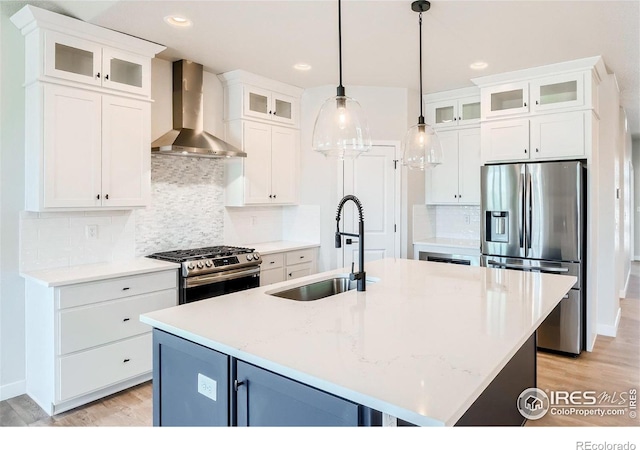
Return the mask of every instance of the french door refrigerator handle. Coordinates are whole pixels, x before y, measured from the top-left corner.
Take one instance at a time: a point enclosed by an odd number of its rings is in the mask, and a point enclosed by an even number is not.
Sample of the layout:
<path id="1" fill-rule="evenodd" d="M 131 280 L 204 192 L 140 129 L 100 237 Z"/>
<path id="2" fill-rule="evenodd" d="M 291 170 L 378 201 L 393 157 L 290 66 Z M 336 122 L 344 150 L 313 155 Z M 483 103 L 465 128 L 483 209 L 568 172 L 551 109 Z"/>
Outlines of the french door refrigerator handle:
<path id="1" fill-rule="evenodd" d="M 523 242 L 524 236 L 525 212 L 525 194 L 524 175 L 525 174 L 521 173 L 518 187 L 519 207 L 520 208 L 518 220 L 519 244 L 519 248 L 525 248 L 525 243 Z"/>
<path id="2" fill-rule="evenodd" d="M 526 235 L 527 249 L 531 249 L 532 243 L 532 210 L 533 206 L 532 187 L 532 178 L 531 173 L 527 172 L 526 176 L 527 180 L 526 190 L 527 194 L 526 213 L 528 218 L 527 223 L 527 233 Z"/>

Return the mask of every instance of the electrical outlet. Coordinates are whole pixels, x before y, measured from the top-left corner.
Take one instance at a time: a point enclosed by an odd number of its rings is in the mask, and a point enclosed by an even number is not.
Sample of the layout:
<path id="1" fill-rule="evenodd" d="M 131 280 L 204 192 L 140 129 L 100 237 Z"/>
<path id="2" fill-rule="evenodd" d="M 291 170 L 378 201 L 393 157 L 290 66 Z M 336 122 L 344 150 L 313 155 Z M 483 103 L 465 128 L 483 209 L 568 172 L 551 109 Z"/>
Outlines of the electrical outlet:
<path id="1" fill-rule="evenodd" d="M 98 225 L 86 225 L 85 230 L 85 234 L 87 239 L 94 240 L 98 238 Z"/>
<path id="2" fill-rule="evenodd" d="M 197 380 L 198 384 L 197 389 L 199 393 L 209 398 L 214 401 L 218 400 L 217 399 L 217 382 L 214 380 L 198 372 L 198 376 Z"/>

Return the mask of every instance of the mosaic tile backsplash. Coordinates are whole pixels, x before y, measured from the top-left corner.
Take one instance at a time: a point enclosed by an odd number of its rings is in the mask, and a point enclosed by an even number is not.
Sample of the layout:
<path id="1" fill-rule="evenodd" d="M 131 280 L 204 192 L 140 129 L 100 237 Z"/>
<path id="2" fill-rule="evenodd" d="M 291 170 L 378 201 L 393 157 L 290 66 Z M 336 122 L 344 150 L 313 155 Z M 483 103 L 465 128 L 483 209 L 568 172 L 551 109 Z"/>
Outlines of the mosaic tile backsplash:
<path id="1" fill-rule="evenodd" d="M 218 245 L 222 245 L 224 240 L 224 160 L 215 159 L 161 156 L 153 155 L 151 161 L 151 203 L 146 209 L 135 210 L 135 256 L 142 256 L 162 251 Z"/>

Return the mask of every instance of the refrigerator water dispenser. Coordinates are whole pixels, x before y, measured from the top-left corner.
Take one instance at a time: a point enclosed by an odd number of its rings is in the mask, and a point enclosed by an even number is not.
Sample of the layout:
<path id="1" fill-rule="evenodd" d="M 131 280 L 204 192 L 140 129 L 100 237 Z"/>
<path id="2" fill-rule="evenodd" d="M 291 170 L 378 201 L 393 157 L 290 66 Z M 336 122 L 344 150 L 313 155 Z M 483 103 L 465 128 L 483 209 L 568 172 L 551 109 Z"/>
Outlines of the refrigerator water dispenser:
<path id="1" fill-rule="evenodd" d="M 509 239 L 509 211 L 486 211 L 486 241 L 507 243 Z"/>

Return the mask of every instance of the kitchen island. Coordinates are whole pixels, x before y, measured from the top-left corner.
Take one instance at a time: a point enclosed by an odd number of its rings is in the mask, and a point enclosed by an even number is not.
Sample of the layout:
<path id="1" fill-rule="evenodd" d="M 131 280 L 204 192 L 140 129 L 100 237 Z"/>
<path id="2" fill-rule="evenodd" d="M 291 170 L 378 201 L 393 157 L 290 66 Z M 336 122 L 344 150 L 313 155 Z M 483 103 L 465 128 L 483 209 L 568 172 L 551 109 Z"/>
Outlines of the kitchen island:
<path id="1" fill-rule="evenodd" d="M 488 391 L 504 391 L 490 386 L 516 359 L 525 363 L 524 373 L 518 362 L 514 371 L 506 376 L 511 381 L 523 372 L 523 384 L 508 403 L 514 409 L 518 395 L 531 382 L 535 383 L 535 331 L 575 282 L 575 277 L 398 259 L 384 259 L 366 264 L 367 277 L 372 279 L 365 292 L 350 291 L 313 301 L 303 302 L 279 298 L 268 293 L 346 273 L 345 268 L 144 314 L 139 320 L 154 327 L 155 336 L 162 340 L 163 335 L 195 346 L 201 354 L 205 349 L 220 360 L 216 363 L 221 379 L 202 378 L 197 364 L 193 382 L 172 395 L 184 403 L 190 394 L 196 402 L 208 401 L 227 410 L 226 424 L 241 424 L 240 413 L 249 407 L 249 400 L 239 395 L 252 386 L 236 373 L 241 365 L 260 369 L 318 392 L 327 394 L 360 407 L 359 413 L 372 411 L 420 426 L 450 426 L 463 423 L 473 425 L 477 412 L 465 421 L 466 416 Z M 185 369 L 187 360 L 172 350 L 163 356 L 160 343 L 154 341 L 154 424 L 160 425 L 161 394 L 175 373 Z M 167 374 L 166 384 L 158 378 Z"/>

